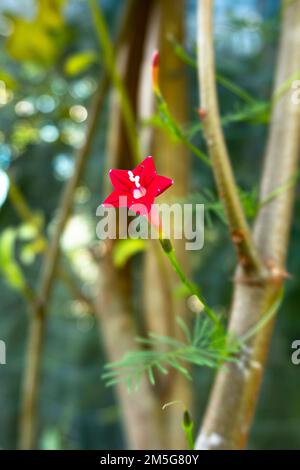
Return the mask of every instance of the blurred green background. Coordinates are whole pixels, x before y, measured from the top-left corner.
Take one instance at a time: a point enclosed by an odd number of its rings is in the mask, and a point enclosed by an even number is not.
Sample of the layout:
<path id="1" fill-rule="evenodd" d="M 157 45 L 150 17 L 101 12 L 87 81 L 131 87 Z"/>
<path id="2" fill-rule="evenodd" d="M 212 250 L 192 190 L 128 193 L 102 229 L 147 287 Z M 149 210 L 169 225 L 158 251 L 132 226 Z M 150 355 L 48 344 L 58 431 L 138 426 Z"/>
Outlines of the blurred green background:
<path id="1" fill-rule="evenodd" d="M 47 3 L 30 0 L 1 0 L 0 8 L 0 246 L 8 252 L 0 261 L 0 339 L 6 342 L 7 365 L 0 365 L 0 448 L 7 449 L 15 448 L 19 411 L 20 389 L 28 324 L 28 311 L 18 287 L 18 275 L 12 274 L 8 280 L 7 273 L 16 256 L 24 272 L 28 283 L 35 285 L 40 265 L 42 244 L 32 227 L 21 220 L 7 195 L 7 176 L 8 171 L 44 230 L 50 233 L 61 188 L 74 171 L 74 154 L 84 140 L 89 102 L 92 98 L 103 66 L 87 3 L 83 0 L 67 0 L 62 9 L 47 9 Z M 112 389 L 107 389 L 101 378 L 105 355 L 100 343 L 97 323 L 85 305 L 73 299 L 63 283 L 58 282 L 55 287 L 47 327 L 40 398 L 39 447 L 45 449 L 115 449 L 124 446 L 118 407 Z M 300 448 L 300 404 L 299 400 L 300 368 L 291 363 L 291 342 L 300 338 L 299 289 L 300 265 L 299 237 L 300 233 L 300 199 L 298 190 L 289 253 L 288 270 L 293 276 L 287 283 L 286 297 L 277 322 L 249 448 Z M 215 23 L 218 71 L 241 86 L 257 99 L 258 106 L 269 99 L 273 81 L 279 30 L 279 2 L 275 0 L 216 0 Z M 74 211 L 62 241 L 66 272 L 72 267 L 83 292 L 94 295 L 96 272 L 87 247 L 95 242 L 96 208 L 103 198 L 103 171 L 105 162 L 106 120 L 102 118 L 83 180 L 76 192 Z M 206 229 L 206 242 L 203 250 L 193 255 L 192 263 L 196 279 L 201 279 L 203 290 L 211 304 L 228 307 L 232 288 L 231 281 L 235 260 L 225 227 L 213 216 L 213 226 Z M 245 191 L 252 192 L 257 188 L 268 124 L 268 113 L 257 112 L 253 118 L 225 125 L 225 132 L 238 182 Z M 194 372 L 197 403 L 193 416 L 198 423 L 204 411 L 213 372 L 201 369 Z M 186 11 L 186 50 L 195 56 L 195 0 L 188 0 Z M 191 195 L 202 186 L 215 190 L 211 177 L 198 161 L 193 160 L 193 173 L 190 189 Z M 101 2 L 113 36 L 123 10 L 123 0 L 107 0 Z M 196 121 L 194 109 L 197 101 L 197 78 L 194 68 L 188 68 L 190 121 Z M 223 115 L 239 111 L 239 101 L 230 93 L 220 86 L 221 109 Z M 7 228 L 14 240 L 11 251 L 7 244 Z M 26 27 L 26 20 L 32 21 L 30 28 Z"/>

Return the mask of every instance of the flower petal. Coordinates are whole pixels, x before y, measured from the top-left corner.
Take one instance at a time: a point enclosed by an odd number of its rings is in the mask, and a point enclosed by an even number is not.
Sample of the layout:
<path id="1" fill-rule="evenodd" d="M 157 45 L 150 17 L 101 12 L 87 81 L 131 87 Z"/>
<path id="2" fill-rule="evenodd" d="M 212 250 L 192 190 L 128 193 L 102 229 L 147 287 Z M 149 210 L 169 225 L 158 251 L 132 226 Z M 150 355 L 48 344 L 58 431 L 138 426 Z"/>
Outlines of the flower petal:
<path id="1" fill-rule="evenodd" d="M 132 204 L 133 200 L 133 198 L 129 195 L 128 197 L 126 194 L 118 192 L 119 191 L 113 191 L 104 201 L 102 204 L 103 206 L 124 207 L 128 207 Z"/>
<path id="2" fill-rule="evenodd" d="M 156 175 L 154 179 L 152 181 L 148 188 L 148 191 L 151 192 L 154 197 L 156 197 L 160 195 L 174 183 L 174 181 L 170 178 L 158 175 Z"/>
<path id="3" fill-rule="evenodd" d="M 134 176 L 140 176 L 140 181 L 141 185 L 147 188 L 153 179 L 156 175 L 156 169 L 153 160 L 152 156 L 147 156 L 133 171 Z"/>
<path id="4" fill-rule="evenodd" d="M 128 192 L 130 191 L 132 187 L 132 183 L 129 178 L 128 170 L 111 169 L 109 172 L 110 179 L 114 189 L 120 192 Z"/>

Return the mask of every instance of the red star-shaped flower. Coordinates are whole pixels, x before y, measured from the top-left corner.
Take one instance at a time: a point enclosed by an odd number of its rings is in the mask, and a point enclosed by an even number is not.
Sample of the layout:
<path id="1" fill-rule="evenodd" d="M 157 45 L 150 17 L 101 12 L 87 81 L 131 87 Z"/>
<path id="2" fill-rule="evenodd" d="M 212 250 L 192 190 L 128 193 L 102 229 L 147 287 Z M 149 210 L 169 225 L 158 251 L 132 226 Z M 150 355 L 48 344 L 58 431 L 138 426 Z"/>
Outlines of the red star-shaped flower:
<path id="1" fill-rule="evenodd" d="M 155 199 L 173 184 L 173 180 L 167 177 L 161 176 L 157 174 L 155 166 L 152 157 L 148 156 L 133 170 L 128 170 L 111 169 L 109 174 L 114 190 L 105 200 L 102 204 L 106 207 L 112 206 L 115 207 L 127 207 L 138 214 L 148 217 Z"/>

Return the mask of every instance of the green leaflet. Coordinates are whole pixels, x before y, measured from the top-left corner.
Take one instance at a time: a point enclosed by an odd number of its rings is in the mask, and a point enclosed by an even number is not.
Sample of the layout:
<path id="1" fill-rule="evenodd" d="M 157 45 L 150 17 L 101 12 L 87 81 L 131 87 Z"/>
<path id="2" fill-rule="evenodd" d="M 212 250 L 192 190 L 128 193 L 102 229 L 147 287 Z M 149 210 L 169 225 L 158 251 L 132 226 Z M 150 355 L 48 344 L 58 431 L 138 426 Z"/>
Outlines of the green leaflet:
<path id="1" fill-rule="evenodd" d="M 0 269 L 4 277 L 11 287 L 18 291 L 23 291 L 26 289 L 26 285 L 24 277 L 22 272 L 17 262 L 15 261 L 14 250 L 17 233 L 16 229 L 10 228 L 6 228 L 2 233 L 0 239 Z"/>
<path id="2" fill-rule="evenodd" d="M 228 340 L 224 327 L 220 324 L 216 326 L 209 318 L 202 315 L 197 315 L 193 329 L 191 330 L 181 317 L 176 320 L 185 336 L 185 340 L 181 341 L 177 339 L 166 336 L 150 333 L 148 338 L 138 338 L 137 341 L 146 348 L 143 350 L 129 351 L 118 361 L 105 365 L 105 371 L 102 376 L 108 386 L 114 385 L 120 382 L 127 383 L 129 390 L 138 390 L 141 378 L 145 373 L 153 386 L 156 382 L 157 374 L 168 374 L 170 368 L 175 369 L 185 377 L 190 380 L 192 379 L 190 369 L 192 365 L 197 366 L 215 368 L 219 367 L 224 361 L 236 361 L 237 359 L 233 356 L 238 350 L 239 346 L 236 341 Z"/>

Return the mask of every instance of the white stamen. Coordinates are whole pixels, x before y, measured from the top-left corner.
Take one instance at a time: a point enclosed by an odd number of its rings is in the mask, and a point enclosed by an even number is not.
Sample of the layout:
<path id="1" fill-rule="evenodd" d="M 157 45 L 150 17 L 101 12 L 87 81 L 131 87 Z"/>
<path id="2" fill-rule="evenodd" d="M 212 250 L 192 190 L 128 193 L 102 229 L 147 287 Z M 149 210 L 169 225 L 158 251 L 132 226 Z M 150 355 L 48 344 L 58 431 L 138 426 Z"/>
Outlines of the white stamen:
<path id="1" fill-rule="evenodd" d="M 130 181 L 134 182 L 135 180 L 135 178 L 132 171 L 129 170 L 128 173 Z"/>
<path id="2" fill-rule="evenodd" d="M 144 196 L 145 196 L 146 192 L 147 192 L 145 188 L 143 187 L 138 188 L 140 189 L 134 189 L 133 191 L 133 195 L 134 199 L 139 199 Z"/>

